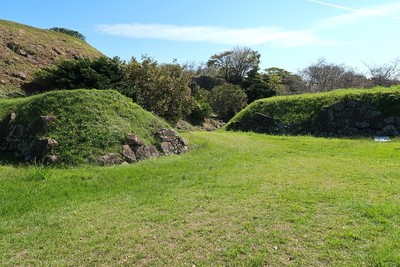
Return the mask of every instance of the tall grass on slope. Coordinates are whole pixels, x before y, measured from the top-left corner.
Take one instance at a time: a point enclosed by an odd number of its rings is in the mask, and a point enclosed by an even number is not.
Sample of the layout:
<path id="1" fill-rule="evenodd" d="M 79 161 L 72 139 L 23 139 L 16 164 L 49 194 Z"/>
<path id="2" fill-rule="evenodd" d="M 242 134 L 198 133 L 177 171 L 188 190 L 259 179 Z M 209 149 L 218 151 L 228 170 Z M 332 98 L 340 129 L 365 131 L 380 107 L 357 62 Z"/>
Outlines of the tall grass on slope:
<path id="1" fill-rule="evenodd" d="M 271 136 L 247 133 L 217 132 L 195 132 L 184 135 L 193 147 L 190 152 L 182 155 L 150 160 L 127 166 L 100 167 L 39 170 L 35 167 L 0 166 L 0 266 L 313 266 L 400 266 L 400 198 L 400 161 L 399 141 L 380 143 L 369 140 L 354 140 L 301 137 Z"/>
<path id="2" fill-rule="evenodd" d="M 12 112 L 17 113 L 17 118 L 19 122 L 26 125 L 40 116 L 45 115 L 51 115 L 57 117 L 54 125 L 50 127 L 47 136 L 55 139 L 60 143 L 55 152 L 63 163 L 77 164 L 92 161 L 98 156 L 107 152 L 120 150 L 120 146 L 128 133 L 134 133 L 148 143 L 154 142 L 153 135 L 159 127 L 168 127 L 167 123 L 146 111 L 126 97 L 115 91 L 107 90 L 72 90 L 70 91 L 55 91 L 20 99 L 0 100 L 0 120 Z"/>

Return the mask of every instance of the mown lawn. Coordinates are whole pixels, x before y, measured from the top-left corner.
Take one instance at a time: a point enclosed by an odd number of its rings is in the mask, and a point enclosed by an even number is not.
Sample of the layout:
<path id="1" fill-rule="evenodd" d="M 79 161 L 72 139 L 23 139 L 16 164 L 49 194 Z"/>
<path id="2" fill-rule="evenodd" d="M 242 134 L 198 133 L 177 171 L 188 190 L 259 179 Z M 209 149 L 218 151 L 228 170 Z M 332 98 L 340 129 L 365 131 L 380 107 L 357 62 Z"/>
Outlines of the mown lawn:
<path id="1" fill-rule="evenodd" d="M 368 140 L 349 140 L 297 137 L 268 136 L 249 133 L 205 132 L 185 133 L 192 147 L 188 154 L 147 161 L 128 166 L 100 167 L 85 167 L 57 169 L 4 165 L 0 166 L 0 266 L 400 266 L 400 140 L 383 143 Z"/>

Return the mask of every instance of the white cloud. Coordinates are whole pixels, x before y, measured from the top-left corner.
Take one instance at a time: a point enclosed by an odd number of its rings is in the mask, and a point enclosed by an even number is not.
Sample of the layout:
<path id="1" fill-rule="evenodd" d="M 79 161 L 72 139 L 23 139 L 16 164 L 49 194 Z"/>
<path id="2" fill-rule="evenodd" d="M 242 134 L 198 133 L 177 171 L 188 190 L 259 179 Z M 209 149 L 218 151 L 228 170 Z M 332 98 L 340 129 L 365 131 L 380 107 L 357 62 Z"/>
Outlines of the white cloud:
<path id="1" fill-rule="evenodd" d="M 308 29 L 304 30 L 287 30 L 276 27 L 231 28 L 207 26 L 182 26 L 163 24 L 142 24 L 138 23 L 130 24 L 107 24 L 97 25 L 97 29 L 104 34 L 130 38 L 145 39 L 154 39 L 174 41 L 193 42 L 205 42 L 229 45 L 249 45 L 247 46 L 267 44 L 278 47 L 290 47 L 312 45 L 333 46 L 346 44 L 346 43 L 323 39 L 319 35 L 318 33 L 327 29 L 333 28 L 355 22 L 368 17 L 381 17 L 390 19 L 399 20 L 400 16 L 395 15 L 400 13 L 400 2 L 394 2 L 358 9 L 317 0 L 308 0 L 309 2 L 333 8 L 347 11 L 347 13 L 340 15 L 331 17 L 321 21 L 318 21 Z"/>
<path id="2" fill-rule="evenodd" d="M 238 28 L 229 28 L 205 26 L 197 26 L 193 27 L 159 24 L 103 24 L 96 27 L 103 33 L 110 35 L 132 38 L 157 39 L 175 41 L 198 42 L 208 42 L 220 44 L 235 45 L 252 45 L 269 44 L 277 46 L 300 46 L 314 44 L 328 44 L 328 42 L 321 40 L 313 33 L 309 31 L 287 31 L 272 27 Z"/>
<path id="3" fill-rule="evenodd" d="M 337 26 L 344 25 L 350 23 L 355 22 L 362 19 L 372 17 L 380 17 L 387 18 L 395 20 L 400 20 L 400 16 L 396 15 L 395 14 L 400 12 L 400 2 L 387 3 L 379 5 L 357 9 L 352 8 L 348 7 L 315 0 L 309 0 L 307 1 L 326 6 L 344 10 L 348 11 L 351 13 L 336 16 L 329 18 L 318 23 L 315 29 L 317 30 L 320 28 L 332 28 Z"/>

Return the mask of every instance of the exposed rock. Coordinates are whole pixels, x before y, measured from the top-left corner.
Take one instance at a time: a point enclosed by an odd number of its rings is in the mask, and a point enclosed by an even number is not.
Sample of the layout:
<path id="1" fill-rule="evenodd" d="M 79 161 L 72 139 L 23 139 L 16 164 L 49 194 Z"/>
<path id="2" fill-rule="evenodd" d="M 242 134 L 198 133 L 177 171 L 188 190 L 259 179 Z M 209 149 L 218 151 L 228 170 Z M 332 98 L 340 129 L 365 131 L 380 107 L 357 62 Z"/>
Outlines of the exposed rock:
<path id="1" fill-rule="evenodd" d="M 129 145 L 123 145 L 122 148 L 122 154 L 124 158 L 128 163 L 132 163 L 137 161 L 137 160 L 136 156 L 134 152 Z"/>
<path id="2" fill-rule="evenodd" d="M 391 127 L 387 128 L 390 125 L 396 121 L 395 118 L 383 118 L 381 112 L 378 111 L 376 107 L 369 103 L 365 103 L 358 101 L 349 100 L 334 104 L 321 110 L 319 114 L 315 117 L 311 123 L 311 133 L 320 136 L 345 136 L 349 137 L 354 136 L 367 136 L 385 132 L 389 135 L 396 133 Z M 387 131 L 383 131 L 386 127 Z"/>
<path id="3" fill-rule="evenodd" d="M 58 145 L 57 141 L 51 138 L 44 138 L 38 139 L 37 135 L 46 133 L 47 129 L 55 120 L 55 118 L 51 116 L 42 116 L 33 122 L 27 128 L 25 125 L 18 122 L 16 113 L 12 113 L 0 122 L 0 150 L 11 152 L 17 157 L 21 158 L 25 161 L 36 160 L 42 160 Z M 54 162 L 54 157 L 51 161 L 49 162 Z"/>
<path id="4" fill-rule="evenodd" d="M 143 145 L 136 149 L 135 154 L 137 159 L 140 160 L 144 160 L 154 158 L 158 158 L 160 155 L 158 151 L 155 146 L 151 145 Z"/>
<path id="5" fill-rule="evenodd" d="M 206 131 L 214 131 L 224 126 L 226 124 L 222 121 L 214 118 L 205 118 L 204 122 L 202 123 L 201 128 L 202 129 Z"/>
<path id="6" fill-rule="evenodd" d="M 53 164 L 59 161 L 60 158 L 58 156 L 54 155 L 49 155 L 44 158 L 47 163 L 52 164 Z"/>
<path id="7" fill-rule="evenodd" d="M 187 142 L 182 137 L 178 135 L 176 131 L 172 129 L 161 129 L 157 131 L 156 135 L 161 141 L 160 148 L 161 146 L 161 152 L 165 155 L 169 155 L 180 154 L 184 153 L 188 151 Z"/>
<path id="8" fill-rule="evenodd" d="M 27 74 L 23 72 L 15 72 L 17 73 L 12 73 L 11 76 L 22 80 L 26 80 L 27 78 Z"/>
<path id="9" fill-rule="evenodd" d="M 33 160 L 51 163 L 59 162 L 60 158 L 52 152 L 59 145 L 57 140 L 45 136 L 49 129 L 57 119 L 53 116 L 41 116 L 35 120 L 27 124 L 18 121 L 18 117 L 16 113 L 12 113 L 0 121 L 0 150 L 10 152 L 27 162 Z M 188 144 L 175 130 L 169 129 L 161 129 L 156 132 L 155 136 L 158 140 L 159 148 L 151 144 L 145 144 L 136 134 L 129 134 L 126 138 L 122 150 L 117 153 L 111 153 L 98 158 L 98 162 L 103 165 L 121 164 L 123 162 L 132 163 L 141 160 L 160 157 L 160 153 L 163 155 L 168 155 L 181 154 L 188 151 Z"/>
<path id="10" fill-rule="evenodd" d="M 118 154 L 113 153 L 109 153 L 109 154 L 99 157 L 98 160 L 99 163 L 104 166 L 109 165 L 122 164 L 120 163 L 124 162 Z"/>
<path id="11" fill-rule="evenodd" d="M 37 119 L 29 124 L 28 131 L 28 135 L 32 138 L 36 135 L 41 133 L 45 133 L 51 125 L 55 122 L 56 118 L 57 117 L 51 116 L 39 116 L 41 117 Z"/>
<path id="12" fill-rule="evenodd" d="M 10 114 L 1 121 L 0 122 L 0 139 L 3 138 L 7 137 L 9 134 L 9 125 L 11 121 L 12 115 L 13 114 Z"/>
<path id="13" fill-rule="evenodd" d="M 143 145 L 144 145 L 144 143 L 137 135 L 133 134 L 128 134 L 126 140 L 126 144 L 130 146 L 134 149 L 134 148 L 139 147 Z"/>
<path id="14" fill-rule="evenodd" d="M 46 155 L 49 152 L 54 148 L 58 146 L 58 142 L 54 139 L 50 138 L 46 138 L 44 139 L 37 139 L 33 141 L 30 153 L 31 159 L 43 159 Z"/>
<path id="15" fill-rule="evenodd" d="M 24 126 L 20 124 L 15 124 L 17 125 L 10 125 L 9 128 L 9 136 L 12 136 L 14 140 L 14 138 L 15 138 L 19 139 L 25 136 L 26 132 L 26 130 Z"/>

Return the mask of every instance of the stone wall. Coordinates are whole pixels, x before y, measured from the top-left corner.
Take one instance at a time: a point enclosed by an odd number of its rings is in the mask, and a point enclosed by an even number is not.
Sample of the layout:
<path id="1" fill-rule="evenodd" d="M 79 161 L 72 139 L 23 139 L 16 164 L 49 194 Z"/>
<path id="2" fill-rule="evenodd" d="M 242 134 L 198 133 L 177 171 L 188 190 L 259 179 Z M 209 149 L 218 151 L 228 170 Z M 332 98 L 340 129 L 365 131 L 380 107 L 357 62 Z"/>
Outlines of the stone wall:
<path id="1" fill-rule="evenodd" d="M 297 124 L 289 124 L 278 121 L 268 115 L 257 112 L 253 114 L 251 118 L 247 120 L 245 125 L 242 121 L 230 123 L 228 130 L 251 131 L 262 133 L 292 135 L 309 135 L 328 137 L 347 137 L 370 136 L 396 136 L 400 135 L 400 116 L 386 116 L 374 106 L 372 104 L 365 102 L 348 100 L 336 103 L 328 107 L 323 108 L 308 121 Z"/>
<path id="2" fill-rule="evenodd" d="M 53 116 L 42 116 L 31 122 L 26 125 L 18 122 L 18 116 L 15 112 L 0 121 L 0 151 L 10 152 L 16 157 L 25 162 L 38 161 L 42 161 L 50 163 L 54 163 L 60 160 L 59 156 L 54 155 L 53 151 L 60 143 L 56 140 L 45 136 L 50 128 L 57 119 Z M 121 150 L 96 158 L 101 165 L 106 165 L 126 163 L 131 163 L 152 158 L 156 158 L 163 155 L 167 156 L 184 153 L 188 151 L 188 144 L 174 129 L 160 129 L 154 134 L 158 145 L 146 144 L 135 134 L 128 134 L 121 146 Z"/>
<path id="3" fill-rule="evenodd" d="M 322 109 L 320 113 L 311 121 L 311 132 L 318 136 L 373 136 L 377 135 L 396 136 L 400 134 L 400 117 L 384 117 L 380 111 L 374 106 L 369 103 L 365 103 L 358 101 L 346 101 L 337 103 L 329 107 Z"/>
<path id="4" fill-rule="evenodd" d="M 56 156 L 51 154 L 53 149 L 58 146 L 58 142 L 51 138 L 45 137 L 47 131 L 51 126 L 55 122 L 56 118 L 52 116 L 41 116 L 27 125 L 27 126 L 21 123 L 18 123 L 18 116 L 16 113 L 12 113 L 0 122 L 0 151 L 12 152 L 15 157 L 20 158 L 25 162 L 44 159 L 53 162 L 59 160 Z"/>

